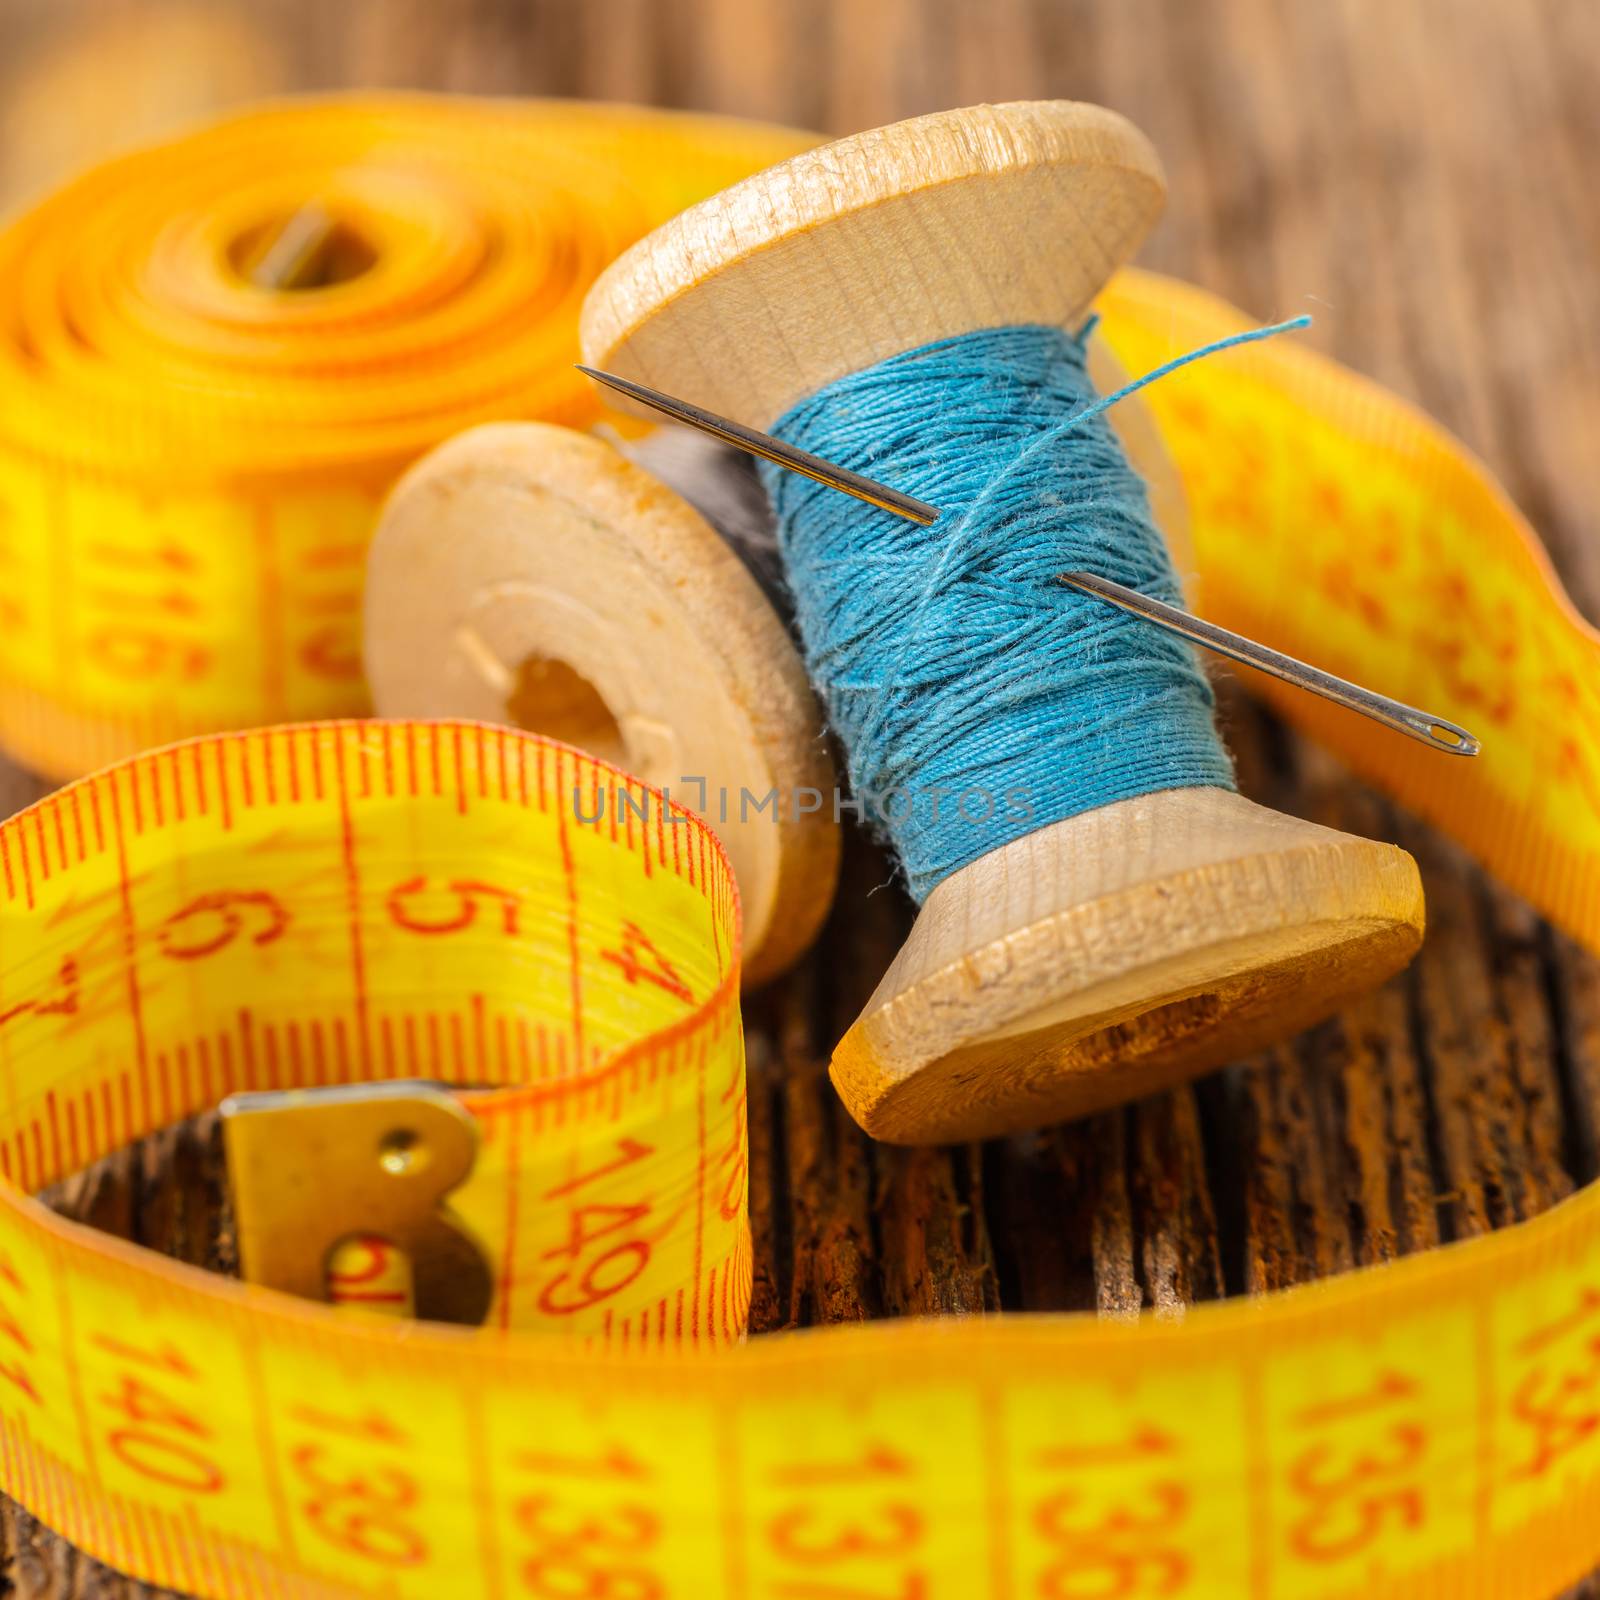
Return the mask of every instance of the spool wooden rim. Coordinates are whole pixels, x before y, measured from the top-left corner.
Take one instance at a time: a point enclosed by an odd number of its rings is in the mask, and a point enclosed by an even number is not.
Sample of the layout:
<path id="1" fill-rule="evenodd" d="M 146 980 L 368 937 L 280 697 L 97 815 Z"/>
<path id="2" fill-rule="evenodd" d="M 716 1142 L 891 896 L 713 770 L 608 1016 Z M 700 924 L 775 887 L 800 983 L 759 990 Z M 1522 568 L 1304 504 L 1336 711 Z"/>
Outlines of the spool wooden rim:
<path id="1" fill-rule="evenodd" d="M 1160 212 L 1165 188 L 1159 160 L 1146 137 L 1114 111 L 1071 102 L 1023 102 L 937 113 L 855 135 L 800 154 L 691 207 L 624 252 L 597 280 L 585 302 L 579 329 L 586 362 L 668 390 L 750 425 L 765 428 L 799 399 L 844 374 L 936 339 L 992 325 L 1076 323 L 1111 273 L 1135 251 Z"/>
<path id="2" fill-rule="evenodd" d="M 969 1139 L 1041 1124 L 1145 1093 L 1303 1027 L 1402 967 L 1421 941 L 1421 880 L 1405 852 L 1277 814 L 1226 791 L 1199 787 L 1137 797 L 1057 822 L 988 853 L 942 882 L 927 899 L 902 951 L 833 1055 L 832 1076 L 851 1112 L 874 1136 L 898 1142 Z M 1113 112 L 1070 102 L 975 107 L 916 119 L 811 150 L 694 207 L 628 250 L 592 287 L 580 322 L 586 360 L 761 428 L 825 383 L 907 349 L 975 329 L 1035 322 L 1074 326 L 1108 276 L 1135 249 L 1160 209 L 1160 165 L 1144 136 Z"/>
<path id="3" fill-rule="evenodd" d="M 400 481 L 385 507 L 369 556 L 365 624 L 366 671 L 381 716 L 464 717 L 515 724 L 565 741 L 627 769 L 703 814 L 728 850 L 743 902 L 747 987 L 774 977 L 808 948 L 829 908 L 838 869 L 839 835 L 829 798 L 835 778 L 822 736 L 823 721 L 786 628 L 738 557 L 689 503 L 600 439 L 548 424 L 516 423 L 474 428 L 429 454 Z M 819 792 L 819 809 L 794 816 L 792 798 L 806 787 Z M 788 810 L 740 806 L 745 789 L 758 802 L 775 789 Z"/>

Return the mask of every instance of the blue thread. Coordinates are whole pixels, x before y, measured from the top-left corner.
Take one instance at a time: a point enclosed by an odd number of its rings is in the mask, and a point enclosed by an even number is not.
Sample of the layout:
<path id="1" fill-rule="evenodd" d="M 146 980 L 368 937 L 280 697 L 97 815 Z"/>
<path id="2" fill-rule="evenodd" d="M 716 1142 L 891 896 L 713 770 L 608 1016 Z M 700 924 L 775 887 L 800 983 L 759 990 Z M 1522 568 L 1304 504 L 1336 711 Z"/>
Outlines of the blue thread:
<path id="1" fill-rule="evenodd" d="M 1170 556 L 1150 514 L 1145 490 L 1102 413 L 1118 400 L 1200 355 L 1307 323 L 1302 319 L 1230 338 L 1172 362 L 1112 395 L 1097 398 L 1085 367 L 1089 324 L 1077 336 L 1034 324 L 976 332 L 940 341 L 845 376 L 794 406 L 772 430 L 787 441 L 944 508 L 945 515 L 926 529 L 771 465 L 764 465 L 810 670 L 847 752 L 852 786 L 893 841 L 915 898 L 988 851 L 1048 824 L 1118 800 L 1175 787 L 1234 787 L 1231 764 L 1213 725 L 1213 696 L 1190 645 L 1055 580 L 1062 571 L 1084 568 L 1170 602 L 1182 603 Z"/>

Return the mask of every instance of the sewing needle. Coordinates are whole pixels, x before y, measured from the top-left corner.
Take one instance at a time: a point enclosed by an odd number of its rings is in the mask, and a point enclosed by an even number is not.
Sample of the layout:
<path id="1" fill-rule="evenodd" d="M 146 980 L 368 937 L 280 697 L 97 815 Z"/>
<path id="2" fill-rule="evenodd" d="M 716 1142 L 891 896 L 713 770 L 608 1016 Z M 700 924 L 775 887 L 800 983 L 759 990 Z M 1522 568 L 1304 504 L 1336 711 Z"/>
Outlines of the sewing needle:
<path id="1" fill-rule="evenodd" d="M 1361 714 L 1449 754 L 1476 756 L 1481 748 L 1479 740 L 1463 727 L 1354 684 L 1119 583 L 1088 572 L 1077 571 L 1060 574 L 1060 580 L 1237 662 L 1244 663 Z"/>
<path id="2" fill-rule="evenodd" d="M 1353 710 L 1444 753 L 1475 757 L 1482 749 L 1478 739 L 1461 726 L 1352 683 L 1094 573 L 1062 573 L 1060 580 L 1205 648 Z M 670 418 L 718 438 L 731 445 L 926 527 L 940 515 L 937 508 L 777 439 L 632 380 L 580 365 L 585 375 Z"/>
<path id="3" fill-rule="evenodd" d="M 633 381 L 578 364 L 578 371 L 643 405 L 738 448 L 921 525 L 931 525 L 939 515 L 937 508 L 752 429 Z"/>

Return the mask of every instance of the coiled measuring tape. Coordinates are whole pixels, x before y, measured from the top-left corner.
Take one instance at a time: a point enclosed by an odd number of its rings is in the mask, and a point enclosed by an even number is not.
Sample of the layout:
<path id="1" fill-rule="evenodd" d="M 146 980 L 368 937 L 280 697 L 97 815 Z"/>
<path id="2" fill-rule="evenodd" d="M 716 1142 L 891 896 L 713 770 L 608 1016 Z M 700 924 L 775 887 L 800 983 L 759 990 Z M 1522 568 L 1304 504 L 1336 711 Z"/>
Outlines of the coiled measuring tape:
<path id="1" fill-rule="evenodd" d="M 577 372 L 576 313 L 591 279 L 625 244 L 716 187 L 805 146 L 809 137 L 754 124 L 625 108 L 391 96 L 281 103 L 99 166 L 13 221 L 0 236 L 0 744 L 36 770 L 67 778 L 144 748 L 198 732 L 366 710 L 357 633 L 363 556 L 380 500 L 403 465 L 473 422 L 524 416 L 585 425 L 599 410 Z M 325 267 L 314 293 L 257 284 L 251 274 L 264 248 L 309 207 L 325 220 Z"/>
<path id="2" fill-rule="evenodd" d="M 1103 1324 L 1083 1315 L 886 1324 L 739 1341 L 750 1284 L 735 894 L 707 828 L 591 759 L 530 736 L 471 724 L 355 723 L 223 735 L 145 755 L 61 791 L 0 830 L 0 1474 L 6 1491 L 96 1558 L 202 1596 L 760 1597 L 764 1600 L 1547 1595 L 1600 1560 L 1600 1187 L 1494 1235 L 1267 1297 L 1196 1307 L 1181 1323 Z M 1205 609 L 1361 678 L 1485 724 L 1485 756 L 1447 773 L 1352 720 L 1323 733 L 1592 942 L 1599 875 L 1587 752 L 1548 747 L 1549 730 L 1592 731 L 1600 643 L 1576 620 L 1504 498 L 1435 428 L 1314 356 L 1275 351 L 1213 363 L 1155 398 L 1192 489 Z M 437 1127 L 382 1129 L 342 1148 L 402 1182 L 455 1179 L 448 1144 L 466 1129 L 478 1151 L 439 1225 L 475 1241 L 487 1327 L 381 1322 L 207 1275 L 58 1219 L 24 1193 L 227 1094 L 388 1080 L 442 1081 Z M 1179 285 L 1126 275 L 1108 297 L 1107 329 L 1130 363 L 1225 332 L 1232 314 Z M 338 1170 L 312 1166 L 308 1219 L 344 1203 Z M 1481 649 L 1515 680 L 1504 701 L 1484 702 Z M 289 1104 L 343 1116 L 362 1096 L 323 1093 Z M 1414 572 L 1369 598 L 1344 573 Z M 1342 509 L 1339 539 L 1289 538 Z"/>

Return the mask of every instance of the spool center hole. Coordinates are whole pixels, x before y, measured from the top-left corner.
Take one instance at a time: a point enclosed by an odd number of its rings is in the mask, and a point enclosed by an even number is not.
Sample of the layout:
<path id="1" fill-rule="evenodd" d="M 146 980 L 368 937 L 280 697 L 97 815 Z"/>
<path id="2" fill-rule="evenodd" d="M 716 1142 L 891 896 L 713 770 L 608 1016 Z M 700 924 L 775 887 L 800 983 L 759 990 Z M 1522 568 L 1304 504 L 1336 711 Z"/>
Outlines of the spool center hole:
<path id="1" fill-rule="evenodd" d="M 627 767 L 627 750 L 620 726 L 594 685 L 564 660 L 533 655 L 522 661 L 507 701 L 507 718 L 521 728 L 571 744 L 613 765 Z"/>
<path id="2" fill-rule="evenodd" d="M 302 209 L 273 219 L 246 231 L 234 240 L 229 252 L 232 267 L 247 281 L 279 292 L 296 292 L 333 287 L 361 277 L 377 263 L 376 247 L 352 223 L 334 218 L 314 203 Z"/>

